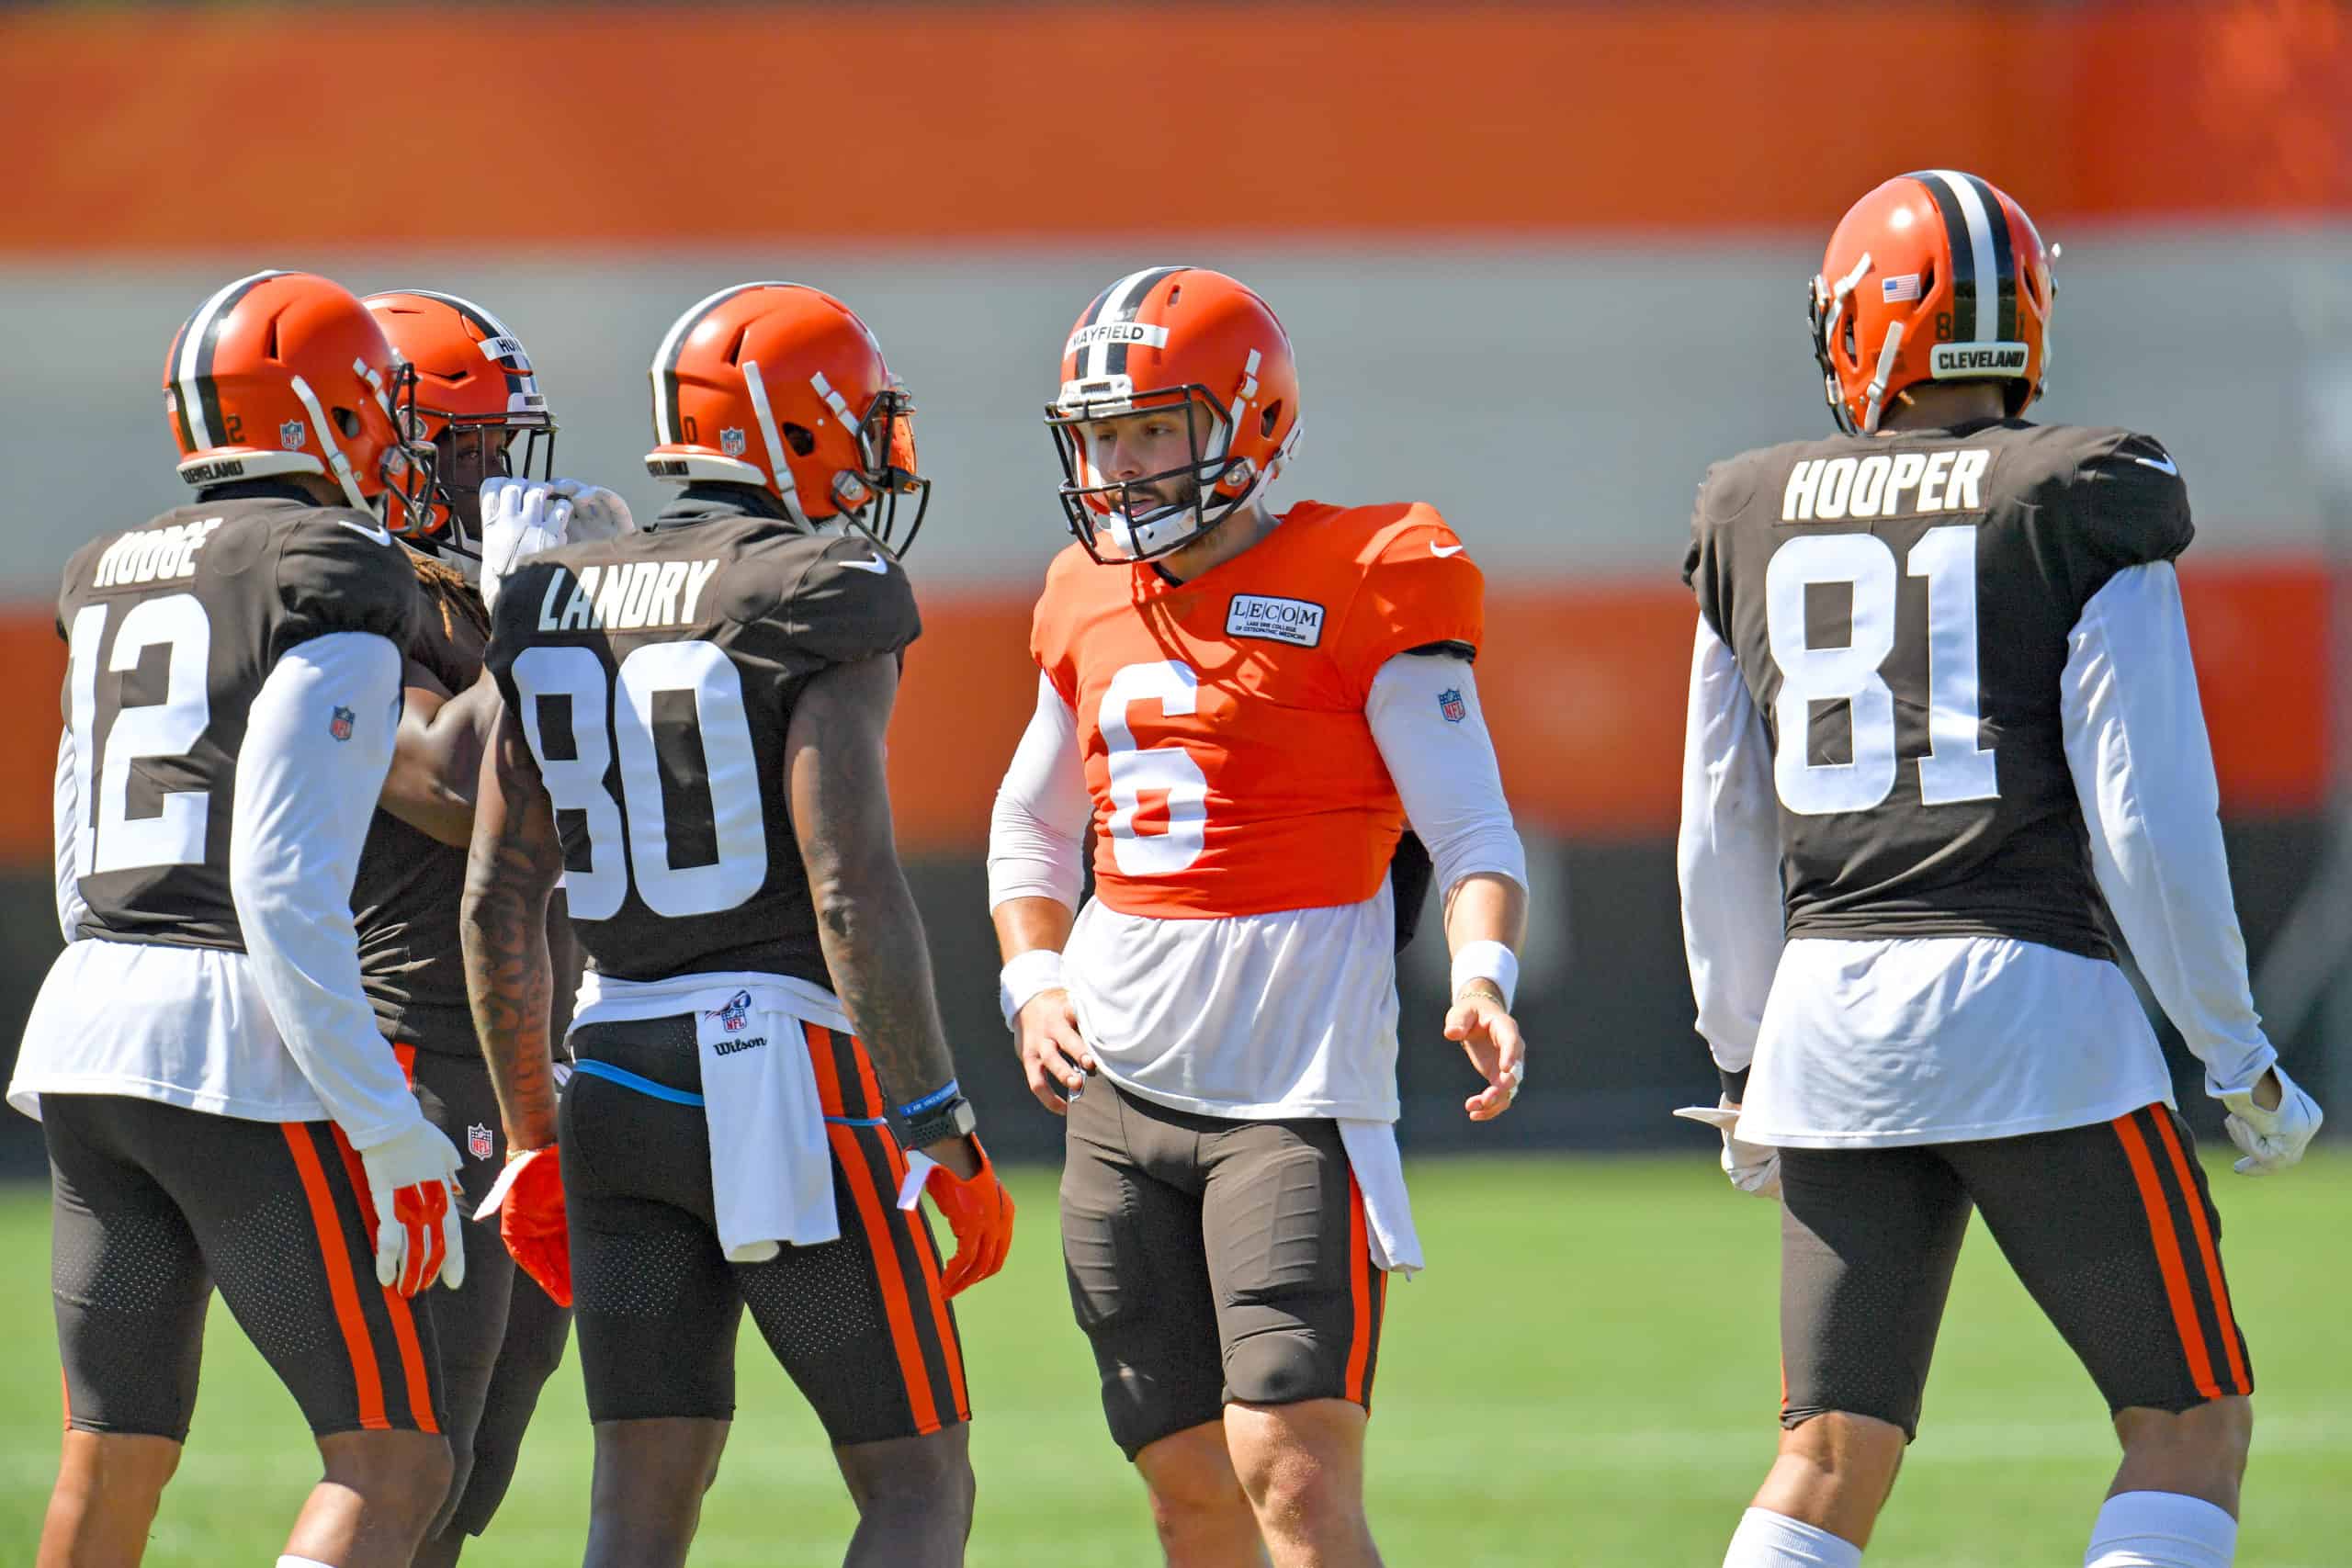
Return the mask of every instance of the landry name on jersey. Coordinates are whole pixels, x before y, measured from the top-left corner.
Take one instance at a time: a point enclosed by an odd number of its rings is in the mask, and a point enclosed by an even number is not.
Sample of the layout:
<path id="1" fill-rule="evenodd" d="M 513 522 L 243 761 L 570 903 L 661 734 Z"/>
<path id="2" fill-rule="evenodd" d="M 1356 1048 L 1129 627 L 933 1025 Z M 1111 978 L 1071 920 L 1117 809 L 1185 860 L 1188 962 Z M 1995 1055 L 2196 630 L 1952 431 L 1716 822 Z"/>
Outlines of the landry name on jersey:
<path id="1" fill-rule="evenodd" d="M 98 536 L 75 554 L 65 570 L 56 624 L 70 650 L 62 709 L 74 743 L 75 860 L 87 937 L 243 951 L 228 875 L 234 778 L 250 706 L 280 656 L 311 637 L 343 631 L 380 635 L 405 648 L 415 618 L 415 583 L 406 553 L 369 514 L 292 499 L 249 497 L 181 506 L 133 530 Z M 358 724 L 387 725 L 393 714 L 321 713 L 315 744 L 334 746 Z"/>
<path id="2" fill-rule="evenodd" d="M 1096 897 L 1119 912 L 1174 918 L 1213 918 L 1359 903 L 1377 893 L 1403 824 L 1402 807 L 1362 710 L 1375 673 L 1390 657 L 1424 645 L 1456 644 L 1473 654 L 1483 637 L 1483 579 L 1439 513 L 1423 504 L 1341 508 L 1311 502 L 1296 504 L 1265 539 L 1193 580 L 1176 584 L 1150 565 L 1100 566 L 1073 546 L 1055 559 L 1034 618 L 1032 655 L 1073 711 L 1094 815 Z"/>
<path id="3" fill-rule="evenodd" d="M 426 1050 L 480 1059 L 465 986 L 458 919 L 468 852 L 441 843 L 382 809 L 372 819 L 356 875 L 353 897 L 363 986 L 386 1037 Z M 453 696 L 466 691 L 481 674 L 488 617 L 474 592 L 449 568 L 427 559 L 417 564 L 417 629 L 405 655 Z"/>
<path id="4" fill-rule="evenodd" d="M 649 530 L 594 545 L 568 546 L 526 562 L 501 589 L 488 665 L 526 735 L 555 810 L 564 852 L 571 919 L 588 960 L 600 974 L 634 981 L 724 970 L 776 973 L 830 987 L 784 783 L 785 739 L 796 699 L 808 680 L 833 666 L 903 649 L 921 631 L 905 572 L 863 536 L 809 536 L 785 522 L 682 500 Z"/>
<path id="5" fill-rule="evenodd" d="M 2177 557 L 2194 532 L 2178 471 L 2160 445 L 2132 433 L 2002 421 L 1888 437 L 1842 436 L 1750 452 L 1711 469 L 1699 496 L 1687 572 L 1708 624 L 1732 650 L 1773 744 L 1789 935 L 1854 938 L 1986 935 L 2037 942 L 2093 957 L 2111 957 L 2064 746 L 2060 688 L 2072 631 L 2087 603 L 2118 570 Z"/>

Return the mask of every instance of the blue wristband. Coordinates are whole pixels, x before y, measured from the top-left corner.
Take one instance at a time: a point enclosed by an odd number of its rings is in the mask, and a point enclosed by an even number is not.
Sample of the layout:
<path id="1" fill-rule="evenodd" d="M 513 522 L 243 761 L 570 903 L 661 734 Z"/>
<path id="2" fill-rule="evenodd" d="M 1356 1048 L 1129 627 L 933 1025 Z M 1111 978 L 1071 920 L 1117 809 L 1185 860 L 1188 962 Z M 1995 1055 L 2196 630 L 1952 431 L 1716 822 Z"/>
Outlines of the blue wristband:
<path id="1" fill-rule="evenodd" d="M 948 1103 L 959 1096 L 960 1088 L 957 1080 L 952 1079 L 944 1086 L 920 1099 L 897 1108 L 896 1114 L 902 1119 L 910 1121 Z"/>

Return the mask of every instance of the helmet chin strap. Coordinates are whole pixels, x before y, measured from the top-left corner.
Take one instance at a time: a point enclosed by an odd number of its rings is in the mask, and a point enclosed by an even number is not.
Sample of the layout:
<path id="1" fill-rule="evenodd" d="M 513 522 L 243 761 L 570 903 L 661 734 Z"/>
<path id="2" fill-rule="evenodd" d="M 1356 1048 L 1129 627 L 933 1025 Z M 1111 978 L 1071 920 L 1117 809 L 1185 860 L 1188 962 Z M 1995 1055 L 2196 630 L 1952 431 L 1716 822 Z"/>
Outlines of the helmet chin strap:
<path id="1" fill-rule="evenodd" d="M 1900 321 L 1889 323 L 1883 345 L 1878 360 L 1873 379 L 1867 390 L 1865 414 L 1860 427 L 1862 434 L 1876 434 L 1882 415 L 1882 406 L 1890 378 L 1899 355 L 1900 345 L 1904 335 L 1904 325 Z"/>

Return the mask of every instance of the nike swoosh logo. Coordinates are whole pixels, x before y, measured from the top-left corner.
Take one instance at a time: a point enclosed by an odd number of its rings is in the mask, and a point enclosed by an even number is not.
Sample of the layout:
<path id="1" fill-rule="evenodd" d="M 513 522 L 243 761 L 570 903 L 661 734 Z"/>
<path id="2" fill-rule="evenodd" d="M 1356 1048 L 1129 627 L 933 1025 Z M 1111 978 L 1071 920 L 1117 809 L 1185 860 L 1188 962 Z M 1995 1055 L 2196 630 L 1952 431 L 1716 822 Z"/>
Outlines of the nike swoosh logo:
<path id="1" fill-rule="evenodd" d="M 2140 457 L 2133 460 L 2169 476 L 2177 477 L 2178 470 L 2176 463 L 2167 457 L 2162 460 Z"/>
<path id="2" fill-rule="evenodd" d="M 1432 542 L 1430 547 L 1432 555 L 1442 558 L 1451 558 L 1461 553 L 1467 547 L 1464 545 L 1443 546 Z"/>
<path id="3" fill-rule="evenodd" d="M 874 558 L 862 560 L 851 560 L 841 562 L 844 566 L 879 575 L 887 574 L 889 569 L 887 562 L 878 558 Z"/>
<path id="4" fill-rule="evenodd" d="M 345 519 L 337 518 L 336 523 L 361 536 L 379 545 L 390 547 L 392 541 L 389 533 L 380 524 L 369 528 L 365 528 Z"/>

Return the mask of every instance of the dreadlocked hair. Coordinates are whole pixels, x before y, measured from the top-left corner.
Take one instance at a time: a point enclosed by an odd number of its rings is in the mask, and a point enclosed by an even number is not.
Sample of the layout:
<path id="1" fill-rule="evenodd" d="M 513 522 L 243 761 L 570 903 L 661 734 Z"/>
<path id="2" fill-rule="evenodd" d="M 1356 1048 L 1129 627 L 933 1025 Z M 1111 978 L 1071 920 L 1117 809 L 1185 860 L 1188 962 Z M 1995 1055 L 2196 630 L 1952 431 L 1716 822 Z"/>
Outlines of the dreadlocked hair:
<path id="1" fill-rule="evenodd" d="M 461 619 L 486 639 L 491 632 L 491 615 L 481 596 L 458 570 L 435 557 L 411 552 L 418 584 L 439 610 L 443 620 L 445 636 L 455 638 L 457 622 Z"/>

